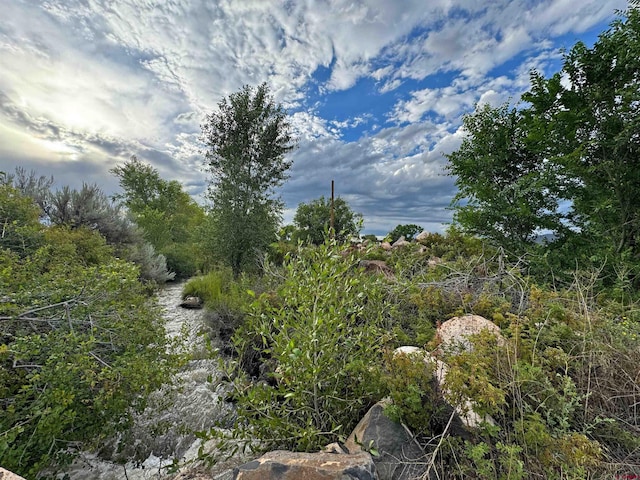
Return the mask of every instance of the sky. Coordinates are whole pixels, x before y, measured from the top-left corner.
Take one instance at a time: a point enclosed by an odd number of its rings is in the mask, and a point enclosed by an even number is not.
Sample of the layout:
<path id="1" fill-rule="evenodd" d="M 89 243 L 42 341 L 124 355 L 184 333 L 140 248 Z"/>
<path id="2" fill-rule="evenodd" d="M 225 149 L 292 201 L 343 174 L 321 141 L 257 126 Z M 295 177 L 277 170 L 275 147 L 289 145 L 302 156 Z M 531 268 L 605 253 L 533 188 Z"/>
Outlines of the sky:
<path id="1" fill-rule="evenodd" d="M 11 172 L 18 166 L 55 178 L 54 188 L 96 183 L 109 195 L 119 191 L 117 179 L 108 171 L 134 155 L 156 168 L 165 180 L 179 180 L 187 191 L 204 204 L 208 179 L 201 140 L 201 125 L 222 99 L 246 86 L 267 83 L 275 100 L 287 110 L 300 146 L 293 153 L 289 179 L 278 192 L 285 204 L 284 223 L 291 223 L 298 205 L 331 194 L 331 180 L 335 180 L 335 192 L 364 217 L 363 233 L 383 235 L 399 224 L 416 224 L 429 231 L 442 232 L 451 221 L 450 203 L 456 192 L 455 179 L 446 174 L 446 155 L 459 147 L 463 138 L 462 117 L 478 104 L 516 102 L 527 89 L 532 68 L 548 76 L 560 70 L 563 50 L 582 40 L 589 46 L 627 4 L 625 0 L 53 0 L 0 0 L 0 171 Z"/>

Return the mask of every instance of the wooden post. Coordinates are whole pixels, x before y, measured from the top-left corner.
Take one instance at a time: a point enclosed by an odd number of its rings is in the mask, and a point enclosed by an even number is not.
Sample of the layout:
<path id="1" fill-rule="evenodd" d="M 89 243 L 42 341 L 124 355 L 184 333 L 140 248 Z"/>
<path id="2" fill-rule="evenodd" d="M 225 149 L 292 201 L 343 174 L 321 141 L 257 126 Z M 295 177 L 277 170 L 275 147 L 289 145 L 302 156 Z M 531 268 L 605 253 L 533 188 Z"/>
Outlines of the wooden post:
<path id="1" fill-rule="evenodd" d="M 332 240 L 335 236 L 335 223 L 334 202 L 334 180 L 332 180 L 331 183 L 331 195 L 330 216 L 330 237 Z"/>

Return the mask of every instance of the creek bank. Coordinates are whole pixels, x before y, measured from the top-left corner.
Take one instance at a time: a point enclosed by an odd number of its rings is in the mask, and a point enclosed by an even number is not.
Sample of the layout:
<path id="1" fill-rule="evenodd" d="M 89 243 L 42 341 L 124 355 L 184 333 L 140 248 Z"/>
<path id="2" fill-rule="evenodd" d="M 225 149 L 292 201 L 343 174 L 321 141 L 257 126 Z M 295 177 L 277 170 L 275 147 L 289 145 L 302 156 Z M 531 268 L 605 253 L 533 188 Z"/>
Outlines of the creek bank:
<path id="1" fill-rule="evenodd" d="M 158 305 L 162 308 L 167 336 L 179 342 L 183 352 L 190 353 L 193 357 L 173 379 L 169 379 L 163 387 L 150 395 L 147 408 L 134 418 L 134 425 L 125 437 L 112 440 L 103 446 L 99 453 L 83 452 L 63 474 L 70 480 L 119 480 L 125 478 L 129 480 L 162 479 L 175 478 L 170 472 L 178 465 L 187 466 L 179 469 L 197 469 L 200 463 L 198 459 L 201 442 L 193 432 L 230 427 L 233 422 L 235 413 L 232 405 L 223 400 L 228 397 L 228 388 L 224 381 L 225 375 L 220 369 L 218 359 L 209 359 L 203 337 L 204 323 L 204 310 L 181 308 L 183 282 L 168 283 L 157 294 Z M 211 450 L 213 445 L 205 445 L 204 450 Z"/>

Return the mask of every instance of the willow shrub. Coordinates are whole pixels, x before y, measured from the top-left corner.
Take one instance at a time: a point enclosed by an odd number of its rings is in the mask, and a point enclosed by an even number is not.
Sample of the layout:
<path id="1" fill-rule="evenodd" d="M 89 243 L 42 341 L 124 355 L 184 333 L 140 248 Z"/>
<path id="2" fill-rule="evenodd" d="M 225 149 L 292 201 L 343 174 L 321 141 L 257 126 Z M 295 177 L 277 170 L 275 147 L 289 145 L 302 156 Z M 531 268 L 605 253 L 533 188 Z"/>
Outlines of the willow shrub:
<path id="1" fill-rule="evenodd" d="M 365 412 L 381 395 L 377 372 L 382 358 L 382 348 L 386 341 L 386 335 L 382 327 L 385 314 L 380 279 L 364 274 L 358 266 L 358 261 L 354 256 L 341 254 L 339 245 L 327 243 L 313 248 L 306 248 L 284 262 L 282 282 L 276 294 L 263 294 L 254 302 L 243 326 L 235 333 L 234 340 L 242 366 L 257 375 L 259 371 L 264 381 L 251 382 L 247 374 L 246 383 L 238 382 L 238 402 L 240 429 L 246 428 L 247 438 L 259 439 L 265 448 L 275 447 L 306 451 L 312 451 L 349 433 Z"/>
<path id="2" fill-rule="evenodd" d="M 70 460 L 77 449 L 97 446 L 108 436 L 127 429 L 132 411 L 144 408 L 146 395 L 165 381 L 177 366 L 177 358 L 169 353 L 159 310 L 150 302 L 144 287 L 138 279 L 139 269 L 131 263 L 117 259 L 98 233 L 83 229 L 73 230 L 49 226 L 42 246 L 22 256 L 23 250 L 0 249 L 0 412 L 0 465 L 28 478 L 35 478 L 44 468 L 51 469 Z"/>

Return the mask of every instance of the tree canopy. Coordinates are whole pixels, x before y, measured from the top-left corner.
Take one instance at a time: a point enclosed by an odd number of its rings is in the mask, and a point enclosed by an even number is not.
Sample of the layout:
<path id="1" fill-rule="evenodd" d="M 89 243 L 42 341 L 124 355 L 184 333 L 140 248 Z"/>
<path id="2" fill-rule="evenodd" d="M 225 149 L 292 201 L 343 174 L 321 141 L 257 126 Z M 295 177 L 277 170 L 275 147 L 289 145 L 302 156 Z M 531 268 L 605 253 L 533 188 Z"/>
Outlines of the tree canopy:
<path id="1" fill-rule="evenodd" d="M 202 127 L 202 139 L 206 146 L 206 161 L 211 176 L 208 195 L 212 203 L 209 213 L 210 221 L 209 240 L 211 249 L 220 261 L 230 266 L 236 275 L 244 268 L 250 267 L 275 239 L 283 205 L 275 191 L 288 178 L 287 171 L 293 163 L 285 157 L 296 145 L 290 122 L 282 106 L 275 103 L 266 84 L 256 87 L 246 86 L 221 101 L 216 111 L 208 115 Z"/>
<path id="2" fill-rule="evenodd" d="M 301 203 L 298 207 L 294 219 L 294 223 L 297 228 L 294 237 L 303 241 L 318 245 L 324 243 L 329 232 L 331 213 L 331 201 L 322 196 L 320 198 L 313 200 L 308 203 Z M 345 200 L 338 196 L 334 201 L 334 221 L 335 239 L 341 242 L 358 235 L 360 228 L 360 222 L 362 215 L 354 212 Z"/>
<path id="3" fill-rule="evenodd" d="M 420 226 L 413 224 L 398 224 L 392 231 L 387 234 L 388 241 L 392 243 L 396 241 L 401 237 L 405 237 L 405 240 L 410 241 L 414 238 L 414 236 L 422 232 L 424 230 Z"/>
<path id="4" fill-rule="evenodd" d="M 637 8 L 631 8 L 602 34 L 591 48 L 579 41 L 565 56 L 562 70 L 548 78 L 537 72 L 531 73 L 531 88 L 523 97 L 523 103 L 516 107 L 482 105 L 463 120 L 467 136 L 459 150 L 449 155 L 450 173 L 455 176 L 459 192 L 454 200 L 455 220 L 468 231 L 484 236 L 517 256 L 531 250 L 539 233 L 552 232 L 555 240 L 546 252 L 561 252 L 574 258 L 580 256 L 603 263 L 631 258 L 636 266 L 640 263 L 640 198 L 637 194 L 640 187 L 640 13 Z"/>
<path id="5" fill-rule="evenodd" d="M 144 237 L 155 249 L 166 257 L 168 267 L 182 277 L 193 275 L 198 268 L 198 259 L 203 257 L 200 247 L 200 230 L 205 221 L 205 211 L 183 189 L 181 184 L 175 180 L 169 181 L 162 179 L 156 169 L 133 156 L 130 160 L 112 169 L 111 172 L 118 177 L 123 193 L 117 194 L 114 198 L 122 201 L 127 208 L 132 219 L 141 228 Z"/>

